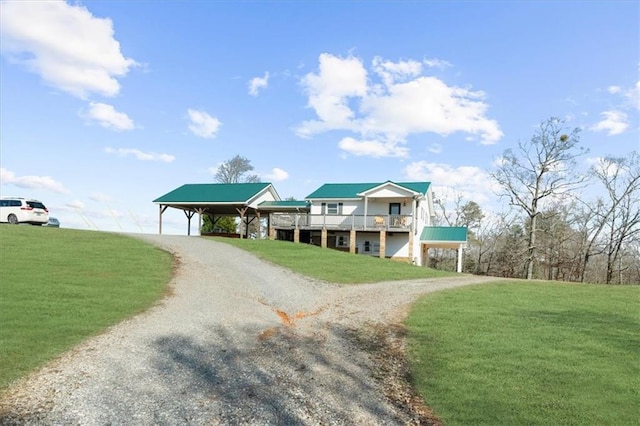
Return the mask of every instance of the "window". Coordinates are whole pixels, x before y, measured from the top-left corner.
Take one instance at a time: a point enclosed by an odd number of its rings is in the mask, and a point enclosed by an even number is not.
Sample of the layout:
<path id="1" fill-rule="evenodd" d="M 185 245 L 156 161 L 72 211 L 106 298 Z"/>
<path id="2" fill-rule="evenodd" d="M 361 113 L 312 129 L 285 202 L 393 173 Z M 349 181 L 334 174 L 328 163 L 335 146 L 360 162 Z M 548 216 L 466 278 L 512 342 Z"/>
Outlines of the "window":
<path id="1" fill-rule="evenodd" d="M 324 214 L 331 215 L 337 215 L 342 213 L 342 209 L 343 203 L 322 203 L 323 211 Z"/>
<path id="2" fill-rule="evenodd" d="M 390 203 L 389 206 L 389 214 L 392 215 L 400 215 L 400 203 Z"/>

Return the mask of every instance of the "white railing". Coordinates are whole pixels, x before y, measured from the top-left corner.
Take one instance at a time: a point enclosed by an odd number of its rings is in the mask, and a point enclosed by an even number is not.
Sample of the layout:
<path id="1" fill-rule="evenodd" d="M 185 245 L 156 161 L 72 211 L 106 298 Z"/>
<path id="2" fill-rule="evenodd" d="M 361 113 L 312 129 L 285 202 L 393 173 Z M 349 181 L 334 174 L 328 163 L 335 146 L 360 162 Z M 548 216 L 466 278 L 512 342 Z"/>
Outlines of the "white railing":
<path id="1" fill-rule="evenodd" d="M 409 230 L 413 222 L 413 217 L 409 215 L 318 215 L 302 213 L 271 213 L 270 218 L 271 226 L 275 228 L 306 229 L 334 229 L 349 230 L 353 229 L 358 230 Z"/>

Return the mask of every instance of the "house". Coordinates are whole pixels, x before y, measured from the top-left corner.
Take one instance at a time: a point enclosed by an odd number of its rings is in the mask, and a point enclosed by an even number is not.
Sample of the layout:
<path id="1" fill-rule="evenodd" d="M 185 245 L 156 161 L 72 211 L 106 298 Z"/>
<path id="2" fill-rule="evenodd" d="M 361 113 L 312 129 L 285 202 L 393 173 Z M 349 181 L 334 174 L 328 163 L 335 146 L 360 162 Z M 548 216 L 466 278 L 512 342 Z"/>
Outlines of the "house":
<path id="1" fill-rule="evenodd" d="M 358 254 L 389 258 L 421 265 L 427 265 L 428 248 L 456 249 L 458 253 L 457 271 L 462 272 L 462 251 L 467 241 L 467 229 L 463 227 L 445 227 L 433 226 L 434 215 L 433 198 L 430 182 L 397 182 L 388 181 L 380 183 L 326 183 L 307 196 L 304 201 L 282 201 L 271 184 L 211 184 L 185 185 L 155 200 L 160 207 L 160 234 L 162 214 L 167 207 L 183 209 L 189 221 L 195 213 L 210 215 L 215 222 L 215 218 L 227 215 L 241 216 L 241 223 L 248 224 L 257 219 L 259 224 L 265 219 L 269 239 L 287 240 L 299 243 L 308 243 Z"/>
<path id="2" fill-rule="evenodd" d="M 390 258 L 426 266 L 428 248 L 448 248 L 458 250 L 458 271 L 461 271 L 462 249 L 467 245 L 466 227 L 432 227 L 434 217 L 433 197 L 430 182 L 397 182 L 387 181 L 380 183 L 331 183 L 323 185 L 304 199 L 308 202 L 308 211 L 290 212 L 271 212 L 269 222 L 270 238 L 309 243 L 354 253 Z M 271 209 L 279 203 L 269 203 Z"/>

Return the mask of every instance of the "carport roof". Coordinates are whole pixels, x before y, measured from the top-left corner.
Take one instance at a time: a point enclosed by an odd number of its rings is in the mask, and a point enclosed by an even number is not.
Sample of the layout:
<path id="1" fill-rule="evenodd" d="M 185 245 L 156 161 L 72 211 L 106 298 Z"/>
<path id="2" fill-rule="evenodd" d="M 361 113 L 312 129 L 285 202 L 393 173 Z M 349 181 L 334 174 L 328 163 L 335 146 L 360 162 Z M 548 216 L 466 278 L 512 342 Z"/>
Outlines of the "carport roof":
<path id="1" fill-rule="evenodd" d="M 420 239 L 422 242 L 449 243 L 467 243 L 467 227 L 456 227 L 434 226 L 425 226 L 422 231 Z"/>
<path id="2" fill-rule="evenodd" d="M 242 183 L 226 184 L 214 183 L 212 184 L 185 184 L 162 196 L 154 200 L 153 203 L 164 204 L 199 204 L 197 205 L 228 203 L 246 203 L 266 188 L 272 184 L 268 183 Z"/>

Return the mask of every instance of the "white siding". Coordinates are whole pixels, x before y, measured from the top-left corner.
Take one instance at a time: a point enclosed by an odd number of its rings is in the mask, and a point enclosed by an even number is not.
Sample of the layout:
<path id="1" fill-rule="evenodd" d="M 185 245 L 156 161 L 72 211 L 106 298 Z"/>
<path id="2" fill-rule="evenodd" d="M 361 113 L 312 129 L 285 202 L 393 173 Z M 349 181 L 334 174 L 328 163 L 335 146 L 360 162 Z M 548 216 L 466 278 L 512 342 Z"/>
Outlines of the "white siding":
<path id="1" fill-rule="evenodd" d="M 411 198 L 412 193 L 392 185 L 385 185 L 378 190 L 366 193 L 367 197 L 388 198 Z"/>
<path id="2" fill-rule="evenodd" d="M 395 233 L 392 235 L 386 234 L 386 253 L 385 253 L 387 257 L 408 257 L 409 250 L 408 237 L 408 233 Z"/>
<path id="3" fill-rule="evenodd" d="M 268 188 L 265 190 L 255 198 L 251 200 L 250 207 L 255 208 L 262 202 L 267 201 L 277 201 L 272 191 Z"/>

